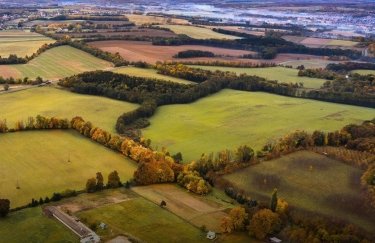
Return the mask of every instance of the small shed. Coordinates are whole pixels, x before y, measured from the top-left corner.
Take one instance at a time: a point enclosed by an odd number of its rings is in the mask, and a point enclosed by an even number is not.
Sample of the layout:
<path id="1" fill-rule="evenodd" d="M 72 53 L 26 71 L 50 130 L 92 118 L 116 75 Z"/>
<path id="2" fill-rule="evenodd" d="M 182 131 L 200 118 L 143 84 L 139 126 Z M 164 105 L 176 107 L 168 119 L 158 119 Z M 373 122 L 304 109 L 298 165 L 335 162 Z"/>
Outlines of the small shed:
<path id="1" fill-rule="evenodd" d="M 99 224 L 99 228 L 103 230 L 107 228 L 107 225 L 105 223 L 102 222 Z"/>
<path id="2" fill-rule="evenodd" d="M 275 237 L 271 237 L 270 239 L 269 237 L 269 242 L 274 243 L 281 243 L 282 241 L 282 240 Z"/>
<path id="3" fill-rule="evenodd" d="M 208 231 L 207 234 L 206 238 L 212 240 L 214 240 L 216 237 L 216 233 L 212 231 Z"/>

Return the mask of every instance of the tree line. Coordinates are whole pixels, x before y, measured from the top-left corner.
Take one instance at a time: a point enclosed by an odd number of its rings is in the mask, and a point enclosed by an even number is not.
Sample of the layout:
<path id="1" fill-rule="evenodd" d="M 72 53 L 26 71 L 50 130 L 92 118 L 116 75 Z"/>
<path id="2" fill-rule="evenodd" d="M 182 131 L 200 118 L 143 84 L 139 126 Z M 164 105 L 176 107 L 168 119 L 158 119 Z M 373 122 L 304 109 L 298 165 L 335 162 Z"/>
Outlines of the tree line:
<path id="1" fill-rule="evenodd" d="M 172 57 L 177 58 L 188 58 L 205 57 L 215 57 L 215 55 L 214 53 L 209 51 L 195 50 L 187 50 L 185 51 L 181 51 L 177 53 L 177 54 Z"/>
<path id="2" fill-rule="evenodd" d="M 344 63 L 331 63 L 326 66 L 326 69 L 329 70 L 337 72 L 349 72 L 357 69 L 374 70 L 375 70 L 375 65 L 374 63 L 358 62 L 346 62 Z"/>

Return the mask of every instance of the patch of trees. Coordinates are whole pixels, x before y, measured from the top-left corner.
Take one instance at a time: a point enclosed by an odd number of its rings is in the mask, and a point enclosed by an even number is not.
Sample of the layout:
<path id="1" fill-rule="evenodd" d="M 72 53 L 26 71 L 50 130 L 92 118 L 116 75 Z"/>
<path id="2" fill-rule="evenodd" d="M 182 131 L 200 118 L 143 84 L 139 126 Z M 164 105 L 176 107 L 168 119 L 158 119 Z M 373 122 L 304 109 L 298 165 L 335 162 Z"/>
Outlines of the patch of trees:
<path id="1" fill-rule="evenodd" d="M 154 69 L 157 69 L 159 74 L 180 78 L 199 83 L 206 81 L 211 75 L 212 77 L 212 72 L 207 70 L 191 68 L 185 65 L 181 64 L 170 65 L 166 64 L 156 64 Z"/>
<path id="2" fill-rule="evenodd" d="M 8 55 L 10 56 L 6 58 L 0 56 L 0 65 L 17 64 L 22 64 L 27 63 L 28 59 L 23 57 L 18 57 L 18 56 L 14 54 L 10 54 L 12 55 Z"/>
<path id="3" fill-rule="evenodd" d="M 18 121 L 14 124 L 14 128 L 8 128 L 7 122 L 4 118 L 4 120 L 0 120 L 0 133 L 14 132 L 21 131 L 33 130 L 54 129 L 68 129 L 69 127 L 69 121 L 66 119 L 62 119 L 54 117 L 50 118 L 39 115 L 38 115 L 34 118 L 35 117 L 30 117 L 25 121 L 22 120 Z"/>
<path id="4" fill-rule="evenodd" d="M 4 78 L 0 76 L 0 84 L 20 84 L 33 85 L 37 85 L 43 83 L 43 79 L 40 77 L 38 77 L 34 80 L 30 80 L 30 79 L 26 77 L 22 79 L 15 79 L 12 77 L 8 78 Z"/>
<path id="5" fill-rule="evenodd" d="M 86 192 L 91 193 L 98 191 L 100 191 L 107 188 L 117 188 L 122 186 L 122 184 L 119 176 L 117 171 L 115 170 L 108 175 L 108 182 L 106 186 L 104 184 L 104 180 L 103 176 L 101 172 L 97 172 L 95 177 L 88 179 L 86 183 Z"/>
<path id="6" fill-rule="evenodd" d="M 303 69 L 301 68 L 298 73 L 298 76 L 301 77 L 305 77 L 318 78 L 322 79 L 333 80 L 341 76 L 336 73 L 328 70 L 320 68 L 321 69 Z"/>
<path id="7" fill-rule="evenodd" d="M 334 64 L 336 63 L 331 63 L 326 66 L 326 69 L 337 72 L 347 72 L 352 71 L 357 69 L 374 70 L 375 70 L 375 65 L 374 63 L 360 62 L 344 62 L 346 63 L 342 63 Z"/>
<path id="8" fill-rule="evenodd" d="M 215 55 L 214 53 L 209 51 L 195 50 L 185 50 L 187 51 L 182 51 L 177 53 L 174 57 L 177 58 L 188 58 L 205 57 L 215 57 Z"/>
<path id="9" fill-rule="evenodd" d="M 258 68 L 273 67 L 277 66 L 276 64 L 271 62 L 267 63 L 263 62 L 259 63 L 255 62 L 226 62 L 215 60 L 211 61 L 184 61 L 183 64 L 185 65 L 189 65 L 208 66 L 229 67 L 249 68 Z M 172 61 L 174 62 L 167 62 L 164 64 L 176 65 L 180 63 L 181 62 L 176 62 Z"/>

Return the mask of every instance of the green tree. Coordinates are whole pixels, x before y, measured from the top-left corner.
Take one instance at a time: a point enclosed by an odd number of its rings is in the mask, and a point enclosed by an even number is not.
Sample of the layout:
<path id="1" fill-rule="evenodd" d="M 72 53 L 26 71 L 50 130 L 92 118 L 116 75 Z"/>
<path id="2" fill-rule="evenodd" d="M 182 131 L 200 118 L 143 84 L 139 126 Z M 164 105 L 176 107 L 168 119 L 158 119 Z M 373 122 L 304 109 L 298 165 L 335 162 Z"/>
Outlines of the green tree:
<path id="1" fill-rule="evenodd" d="M 104 187 L 104 179 L 101 173 L 102 172 L 97 172 L 96 175 L 96 190 L 102 190 Z"/>
<path id="2" fill-rule="evenodd" d="M 116 170 L 112 172 L 111 172 L 108 177 L 108 185 L 107 183 L 108 188 L 116 188 L 121 186 L 121 183 L 120 178 L 117 171 Z"/>
<path id="3" fill-rule="evenodd" d="M 96 190 L 96 180 L 95 178 L 91 178 L 87 180 L 86 187 L 86 191 L 89 193 L 95 192 Z"/>
<path id="4" fill-rule="evenodd" d="M 278 198 L 277 197 L 277 189 L 274 189 L 273 193 L 272 194 L 270 204 L 270 209 L 273 211 L 271 212 L 275 212 L 277 207 Z"/>
<path id="5" fill-rule="evenodd" d="M 0 199 L 0 217 L 4 217 L 9 213 L 10 207 L 10 201 L 7 199 Z"/>
<path id="6" fill-rule="evenodd" d="M 4 84 L 3 88 L 5 90 L 3 91 L 8 91 L 9 89 L 9 84 Z"/>

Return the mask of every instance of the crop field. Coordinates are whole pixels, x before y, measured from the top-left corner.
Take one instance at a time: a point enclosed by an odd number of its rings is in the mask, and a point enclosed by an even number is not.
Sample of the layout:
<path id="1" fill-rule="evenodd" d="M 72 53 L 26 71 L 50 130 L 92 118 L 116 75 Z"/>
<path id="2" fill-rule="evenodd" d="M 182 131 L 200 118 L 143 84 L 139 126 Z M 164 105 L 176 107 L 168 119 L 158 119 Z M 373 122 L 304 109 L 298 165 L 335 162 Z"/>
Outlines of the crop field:
<path id="1" fill-rule="evenodd" d="M 321 48 L 326 47 L 353 47 L 357 44 L 359 44 L 357 42 L 342 40 L 327 39 L 321 38 L 314 38 L 310 37 L 306 38 L 307 37 L 291 36 L 284 36 L 283 38 L 286 40 L 299 44 L 305 45 L 311 47 Z"/>
<path id="2" fill-rule="evenodd" d="M 240 56 L 247 54 L 254 54 L 255 52 L 222 48 L 210 47 L 198 45 L 167 46 L 158 46 L 154 45 L 150 42 L 138 41 L 99 41 L 97 42 L 90 42 L 89 45 L 102 49 L 102 50 L 114 53 L 119 52 L 119 54 L 127 60 L 136 62 L 139 61 L 144 61 L 150 63 L 155 63 L 158 61 L 177 61 L 181 62 L 188 61 L 213 61 L 217 60 L 222 61 L 239 61 L 250 62 L 250 59 L 241 59 Z M 187 50 L 196 50 L 209 51 L 221 57 L 207 58 L 187 58 L 182 59 L 174 58 L 173 56 L 182 51 L 186 51 Z"/>
<path id="3" fill-rule="evenodd" d="M 114 31 L 108 31 L 108 29 L 98 29 L 97 32 L 91 33 L 55 33 L 54 35 L 61 37 L 68 35 L 73 38 L 81 38 L 94 37 L 99 35 L 108 37 L 119 36 L 144 37 L 174 37 L 178 36 L 173 32 L 164 30 L 152 29 L 151 29 L 135 27 L 128 31 L 118 31 L 112 32 Z"/>
<path id="4" fill-rule="evenodd" d="M 190 81 L 178 78 L 168 76 L 160 74 L 157 73 L 157 70 L 149 68 L 147 69 L 143 68 L 131 67 L 119 67 L 121 68 L 116 68 L 111 71 L 113 72 L 122 74 L 126 74 L 131 76 L 148 78 L 159 79 L 164 81 L 168 81 L 173 82 L 184 84 L 194 84 L 196 83 Z"/>
<path id="5" fill-rule="evenodd" d="M 270 161 L 262 162 L 259 164 L 225 176 L 224 177 L 239 187 L 247 192 L 254 198 L 268 201 L 274 188 L 278 188 L 278 196 L 285 199 L 291 206 L 301 209 L 318 213 L 327 216 L 331 219 L 338 219 L 350 222 L 370 232 L 374 232 L 375 228 L 375 222 L 372 220 L 375 215 L 366 211 L 364 200 L 360 187 L 360 179 L 362 171 L 343 163 L 312 152 L 305 151 L 301 151 Z"/>
<path id="6" fill-rule="evenodd" d="M 43 53 L 26 64 L 8 65 L 0 65 L 0 72 L 1 76 L 5 77 L 22 78 L 27 77 L 31 79 L 34 79 L 39 76 L 44 79 L 55 80 L 83 72 L 90 71 L 108 69 L 114 66 L 108 62 L 95 57 L 85 52 L 69 46 L 61 46 L 49 50 Z"/>
<path id="7" fill-rule="evenodd" d="M 79 190 L 84 189 L 87 179 L 95 177 L 97 171 L 102 173 L 106 183 L 109 172 L 117 170 L 122 181 L 132 178 L 133 173 L 136 169 L 136 164 L 132 161 L 119 154 L 83 137 L 78 133 L 74 131 L 49 130 L 51 131 L 39 131 L 23 132 L 4 134 L 0 136 L 0 153 L 2 154 L 0 168 L 0 198 L 8 198 L 11 202 L 12 208 L 30 203 L 31 198 L 39 199 L 41 197 L 51 196 L 53 192 L 61 192 L 67 189 L 72 189 Z M 20 189 L 16 189 L 18 183 Z"/>
<path id="8" fill-rule="evenodd" d="M 115 132 L 115 125 L 118 117 L 125 112 L 136 109 L 139 105 L 130 103 L 97 96 L 83 95 L 74 93 L 60 89 L 49 87 L 38 88 L 40 87 L 21 91 L 0 95 L 1 112 L 0 119 L 6 119 L 9 127 L 14 127 L 15 122 L 22 120 L 26 120 L 29 116 L 35 117 L 37 114 L 49 117 L 57 117 L 70 119 L 76 116 L 82 116 L 86 121 L 91 121 L 94 125 L 111 132 Z"/>
<path id="9" fill-rule="evenodd" d="M 303 83 L 304 87 L 307 88 L 318 89 L 323 85 L 326 80 L 322 79 L 313 78 L 305 77 L 298 77 L 298 69 L 293 69 L 281 67 L 257 68 L 237 68 L 227 67 L 205 66 L 193 66 L 191 67 L 199 68 L 207 70 L 215 71 L 216 70 L 234 72 L 238 74 L 254 75 L 265 78 L 271 80 L 277 80 L 283 83 Z"/>
<path id="10" fill-rule="evenodd" d="M 152 140 L 152 146 L 160 148 L 165 147 L 173 154 L 181 152 L 185 162 L 198 159 L 202 153 L 218 152 L 223 149 L 233 149 L 241 145 L 246 144 L 258 150 L 268 141 L 279 137 L 298 129 L 302 130 L 306 129 L 311 132 L 318 129 L 328 131 L 339 129 L 350 123 L 359 123 L 364 120 L 373 118 L 375 114 L 374 109 L 303 99 L 293 98 L 260 92 L 246 92 L 226 89 L 211 96 L 201 99 L 194 103 L 183 105 L 169 105 L 160 107 L 154 116 L 150 118 L 151 125 L 143 130 L 143 136 Z"/>
<path id="11" fill-rule="evenodd" d="M 228 35 L 223 34 L 215 32 L 212 30 L 208 28 L 194 26 L 188 25 L 161 25 L 160 27 L 169 29 L 175 33 L 178 34 L 184 34 L 192 38 L 199 39 L 239 39 L 239 37 Z"/>
<path id="12" fill-rule="evenodd" d="M 24 243 L 25 241 L 30 242 L 44 242 L 75 243 L 79 241 L 79 238 L 65 226 L 56 220 L 45 216 L 39 206 L 35 208 L 30 208 L 15 212 L 0 221 L 0 233 L 2 242 Z"/>
<path id="13" fill-rule="evenodd" d="M 27 55 L 31 55 L 37 51 L 43 44 L 49 44 L 54 42 L 54 40 L 39 34 L 33 32 L 19 31 L 0 31 L 0 57 L 7 57 L 11 54 L 15 54 L 20 57 L 24 57 Z"/>
<path id="14" fill-rule="evenodd" d="M 136 25 L 151 24 L 189 24 L 189 21 L 183 19 L 171 18 L 161 17 L 157 16 L 153 16 L 134 14 L 129 14 L 125 16 L 130 20 L 128 21 L 135 23 Z"/>
<path id="15" fill-rule="evenodd" d="M 152 185 L 132 188 L 132 190 L 139 194 L 143 197 L 157 204 L 158 204 L 163 200 L 167 202 L 167 209 L 185 220 L 198 227 L 204 225 L 210 230 L 217 232 L 221 232 L 220 225 L 221 219 L 227 215 L 225 211 L 227 209 L 233 207 L 233 205 L 209 196 L 203 197 L 190 193 L 176 185 L 170 184 L 161 184 L 159 185 Z"/>
<path id="16" fill-rule="evenodd" d="M 356 73 L 363 75 L 375 75 L 375 70 L 354 70 L 351 72 Z"/>
<path id="17" fill-rule="evenodd" d="M 98 233 L 105 239 L 121 234 L 129 235 L 146 242 L 200 242 L 206 242 L 205 235 L 197 228 L 186 222 L 182 219 L 153 203 L 141 197 L 137 197 L 117 204 L 113 204 L 77 213 L 78 217 L 90 223 L 104 222 L 108 225 L 108 229 L 104 230 L 99 230 Z"/>

